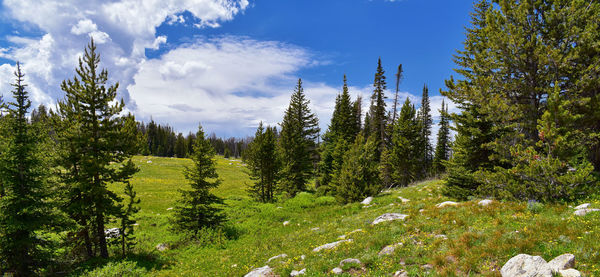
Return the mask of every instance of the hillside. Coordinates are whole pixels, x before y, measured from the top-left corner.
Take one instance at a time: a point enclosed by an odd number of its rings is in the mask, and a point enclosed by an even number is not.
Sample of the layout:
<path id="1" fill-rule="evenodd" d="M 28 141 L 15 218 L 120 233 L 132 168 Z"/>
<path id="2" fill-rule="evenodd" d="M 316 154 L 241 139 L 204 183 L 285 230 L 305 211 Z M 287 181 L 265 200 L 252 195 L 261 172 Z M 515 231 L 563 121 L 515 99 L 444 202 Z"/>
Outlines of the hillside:
<path id="1" fill-rule="evenodd" d="M 370 205 L 359 204 L 339 205 L 330 197 L 317 197 L 307 192 L 287 201 L 271 204 L 261 204 L 249 199 L 245 192 L 245 184 L 250 182 L 244 171 L 242 161 L 218 158 L 217 169 L 224 183 L 214 192 L 226 200 L 229 223 L 224 234 L 207 233 L 205 242 L 184 242 L 179 235 L 169 230 L 170 208 L 176 204 L 178 197 L 177 189 L 184 187 L 183 168 L 191 162 L 186 159 L 147 157 L 137 156 L 134 161 L 141 168 L 132 181 L 141 201 L 138 217 L 136 255 L 123 262 L 84 265 L 78 275 L 87 269 L 94 276 L 109 276 L 120 271 L 130 271 L 131 276 L 142 274 L 149 276 L 242 276 L 254 268 L 270 265 L 280 276 L 288 276 L 292 270 L 306 269 L 306 276 L 325 276 L 345 258 L 358 258 L 364 266 L 344 265 L 345 274 L 358 274 L 368 276 L 391 276 L 395 271 L 406 270 L 410 276 L 499 276 L 499 270 L 508 259 L 520 253 L 542 256 L 547 261 L 563 253 L 573 253 L 576 258 L 576 268 L 587 276 L 600 275 L 600 245 L 596 242 L 600 229 L 600 213 L 592 213 L 582 217 L 573 215 L 574 209 L 567 205 L 550 205 L 504 202 L 495 201 L 484 207 L 475 200 L 437 209 L 436 204 L 449 200 L 440 194 L 442 182 L 435 180 L 385 192 L 375 197 Z M 372 220 L 385 213 L 399 213 L 409 215 L 405 220 L 371 224 Z M 312 251 L 315 247 L 340 240 L 340 235 L 351 240 L 332 250 Z M 384 246 L 401 243 L 390 255 L 378 255 Z M 167 244 L 170 249 L 161 252 L 155 249 L 161 243 Z M 593 207 L 600 208 L 598 197 L 590 201 Z M 269 258 L 281 254 L 288 256 L 267 262 Z M 112 186 L 113 191 L 120 192 L 122 187 Z M 410 200 L 403 203 L 401 197 Z"/>

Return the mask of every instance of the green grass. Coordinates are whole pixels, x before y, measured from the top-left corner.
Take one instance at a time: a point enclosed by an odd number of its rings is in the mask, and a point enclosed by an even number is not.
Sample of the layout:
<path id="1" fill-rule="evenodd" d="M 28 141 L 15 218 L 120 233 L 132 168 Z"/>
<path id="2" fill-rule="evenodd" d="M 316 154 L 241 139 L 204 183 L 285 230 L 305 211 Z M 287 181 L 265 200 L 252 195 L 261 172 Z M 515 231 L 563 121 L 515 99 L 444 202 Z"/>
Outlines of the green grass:
<path id="1" fill-rule="evenodd" d="M 292 199 L 272 204 L 260 204 L 250 199 L 245 192 L 246 186 L 250 182 L 241 161 L 218 158 L 217 169 L 223 183 L 214 193 L 225 199 L 229 222 L 225 234 L 207 234 L 211 242 L 189 242 L 169 228 L 170 207 L 174 207 L 179 196 L 177 189 L 186 187 L 182 169 L 192 163 L 186 159 L 141 157 L 134 158 L 140 169 L 132 181 L 141 201 L 136 232 L 138 243 L 134 255 L 121 265 L 114 263 L 82 267 L 107 276 L 129 276 L 121 272 L 143 272 L 148 276 L 242 276 L 253 268 L 264 266 L 270 257 L 285 253 L 289 257 L 268 263 L 280 276 L 289 276 L 290 271 L 307 268 L 307 276 L 324 276 L 344 258 L 359 258 L 364 264 L 364 269 L 353 268 L 355 273 L 371 276 L 384 276 L 403 269 L 413 276 L 499 276 L 499 270 L 508 259 L 519 253 L 542 256 L 547 261 L 565 252 L 576 255 L 576 268 L 587 276 L 600 275 L 600 244 L 596 242 L 600 232 L 600 213 L 579 217 L 573 216 L 573 209 L 565 205 L 544 205 L 532 211 L 523 202 L 496 202 L 487 207 L 479 207 L 476 200 L 461 203 L 458 207 L 435 208 L 435 204 L 451 199 L 441 196 L 441 181 L 428 181 L 405 188 L 385 192 L 376 197 L 370 207 L 365 208 L 359 203 L 344 205 L 337 204 L 332 197 L 317 197 L 309 193 L 302 193 Z M 405 221 L 385 222 L 372 227 L 369 222 L 386 212 L 397 212 L 410 215 Z M 354 240 L 333 250 L 312 253 L 314 247 L 337 240 L 341 234 Z M 392 255 L 380 257 L 378 253 L 385 245 L 403 242 Z M 172 249 L 159 253 L 154 247 L 160 243 L 168 243 Z M 427 263 L 435 268 L 428 272 L 420 268 Z M 115 185 L 111 189 L 120 193 L 123 187 Z M 600 200 L 592 201 L 593 207 L 600 208 Z M 399 196 L 410 199 L 408 203 L 401 203 Z M 441 234 L 446 235 L 447 239 L 436 237 Z M 282 225 L 285 220 L 291 223 L 286 226 Z M 132 269 L 132 262 L 138 265 Z"/>

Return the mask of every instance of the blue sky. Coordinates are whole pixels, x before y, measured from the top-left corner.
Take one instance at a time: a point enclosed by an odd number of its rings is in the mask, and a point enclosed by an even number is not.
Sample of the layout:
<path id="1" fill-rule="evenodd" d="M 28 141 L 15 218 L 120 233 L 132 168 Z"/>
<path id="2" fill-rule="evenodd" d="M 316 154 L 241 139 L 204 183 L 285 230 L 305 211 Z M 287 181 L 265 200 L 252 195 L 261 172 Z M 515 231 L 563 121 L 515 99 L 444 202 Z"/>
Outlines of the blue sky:
<path id="1" fill-rule="evenodd" d="M 63 79 L 73 77 L 76 63 L 90 37 L 94 37 L 102 56 L 102 66 L 108 69 L 112 82 L 120 81 L 119 95 L 126 100 L 128 110 L 134 113 L 138 120 L 168 123 L 181 132 L 193 131 L 200 121 L 206 130 L 221 136 L 250 136 L 260 120 L 272 125 L 279 123 L 297 79 L 302 77 L 312 109 L 319 115 L 321 128 L 326 128 L 332 111 L 335 96 L 340 90 L 343 74 L 347 74 L 352 94 L 362 96 L 367 106 L 377 60 L 380 56 L 388 79 L 390 98 L 395 84 L 394 77 L 398 64 L 403 63 L 404 77 L 400 86 L 401 95 L 419 102 L 423 84 L 429 85 L 433 111 L 438 109 L 442 99 L 438 91 L 453 72 L 452 55 L 461 48 L 472 5 L 471 1 L 404 0 L 400 1 L 368 0 L 287 1 L 277 0 L 248 1 L 244 0 L 117 0 L 109 1 L 49 0 L 41 2 L 33 0 L 5 0 L 2 4 L 0 27 L 0 92 L 8 96 L 16 59 L 23 63 L 34 105 L 42 103 L 52 106 L 64 96 L 59 85 Z"/>

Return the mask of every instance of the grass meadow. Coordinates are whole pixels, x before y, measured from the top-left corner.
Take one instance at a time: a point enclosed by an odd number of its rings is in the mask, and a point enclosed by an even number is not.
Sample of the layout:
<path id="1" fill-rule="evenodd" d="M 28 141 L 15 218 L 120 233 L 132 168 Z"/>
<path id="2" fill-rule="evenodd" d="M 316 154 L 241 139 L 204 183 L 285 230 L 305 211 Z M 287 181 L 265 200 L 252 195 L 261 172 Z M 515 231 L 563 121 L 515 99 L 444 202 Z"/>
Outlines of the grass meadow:
<path id="1" fill-rule="evenodd" d="M 217 169 L 223 184 L 213 192 L 225 199 L 228 222 L 221 232 L 206 230 L 201 241 L 191 241 L 170 229 L 169 219 L 179 197 L 178 189 L 187 187 L 182 170 L 192 162 L 187 159 L 136 156 L 135 163 L 141 168 L 132 181 L 141 201 L 136 229 L 137 245 L 132 256 L 123 261 L 88 262 L 73 274 L 93 276 L 242 276 L 254 268 L 269 265 L 281 276 L 288 276 L 291 271 L 306 268 L 306 276 L 325 276 L 345 258 L 358 258 L 365 266 L 348 270 L 342 275 L 391 276 L 396 270 L 405 270 L 412 276 L 500 276 L 499 270 L 507 260 L 519 253 L 542 256 L 547 261 L 565 252 L 576 255 L 576 268 L 587 276 L 600 276 L 600 213 L 592 213 L 582 217 L 574 216 L 572 207 L 580 203 L 549 205 L 540 204 L 533 208 L 522 202 L 495 202 L 485 207 L 479 206 L 476 199 L 452 207 L 436 208 L 435 204 L 449 200 L 441 195 L 442 181 L 432 180 L 407 187 L 384 192 L 374 198 L 372 205 L 365 207 L 359 203 L 340 205 L 331 197 L 318 197 L 310 193 L 301 193 L 294 198 L 270 204 L 257 203 L 247 196 L 246 187 L 251 182 L 241 161 L 217 157 Z M 370 224 L 378 215 L 396 211 L 410 216 L 404 221 L 385 222 L 374 226 Z M 343 235 L 354 240 L 335 249 L 313 253 L 312 248 L 337 240 Z M 385 245 L 403 243 L 392 255 L 378 256 Z M 600 208 L 599 196 L 589 198 L 592 207 Z M 170 249 L 161 252 L 155 249 L 159 243 L 167 244 Z M 287 258 L 277 259 L 267 264 L 268 258 L 287 253 Z M 122 185 L 113 185 L 111 189 L 120 193 Z M 434 266 L 431 270 L 423 269 L 426 264 Z M 411 200 L 403 203 L 399 197 Z"/>

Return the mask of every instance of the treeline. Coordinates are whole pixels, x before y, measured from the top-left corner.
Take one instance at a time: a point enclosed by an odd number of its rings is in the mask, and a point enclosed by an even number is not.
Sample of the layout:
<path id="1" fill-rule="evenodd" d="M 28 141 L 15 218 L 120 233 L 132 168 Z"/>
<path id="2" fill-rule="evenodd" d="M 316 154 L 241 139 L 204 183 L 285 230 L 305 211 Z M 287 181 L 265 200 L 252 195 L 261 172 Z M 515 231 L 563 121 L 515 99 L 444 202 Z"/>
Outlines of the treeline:
<path id="1" fill-rule="evenodd" d="M 184 136 L 183 133 L 176 133 L 171 126 L 158 124 L 152 120 L 147 125 L 143 122 L 138 123 L 138 132 L 142 134 L 142 146 L 140 154 L 164 157 L 175 157 L 182 158 L 191 157 L 194 153 L 193 146 L 197 137 L 195 133 L 190 132 Z M 233 157 L 240 158 L 247 147 L 252 138 L 236 138 L 232 137 L 225 139 L 217 137 L 215 133 L 211 133 L 208 137 L 209 142 L 218 155 L 222 155 L 226 158 Z"/>
<path id="2" fill-rule="evenodd" d="M 275 127 L 260 125 L 244 156 L 250 170 L 252 178 L 257 181 L 249 187 L 249 192 L 259 200 L 265 202 L 274 201 L 277 195 L 292 197 L 300 192 L 310 190 L 308 184 L 314 179 L 316 192 L 322 195 L 331 195 L 337 197 L 340 202 L 349 202 L 361 200 L 365 197 L 374 195 L 386 188 L 405 186 L 412 182 L 445 173 L 445 163 L 451 155 L 451 142 L 447 107 L 444 103 L 440 108 L 441 118 L 436 149 L 431 145 L 430 138 L 433 121 L 431 111 L 428 87 L 424 86 L 419 110 L 407 97 L 402 106 L 398 106 L 398 92 L 403 72 L 402 65 L 397 68 L 395 92 L 391 110 L 387 106 L 387 98 L 385 94 L 387 87 L 386 76 L 380 60 L 378 60 L 369 110 L 363 116 L 361 98 L 351 99 L 345 75 L 342 88 L 335 100 L 335 106 L 330 124 L 322 137 L 322 142 L 317 144 L 319 136 L 318 119 L 310 110 L 309 102 L 304 93 L 301 80 L 299 79 L 281 123 L 279 133 Z"/>

